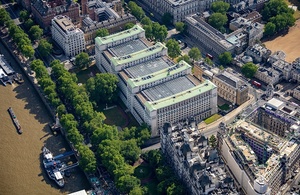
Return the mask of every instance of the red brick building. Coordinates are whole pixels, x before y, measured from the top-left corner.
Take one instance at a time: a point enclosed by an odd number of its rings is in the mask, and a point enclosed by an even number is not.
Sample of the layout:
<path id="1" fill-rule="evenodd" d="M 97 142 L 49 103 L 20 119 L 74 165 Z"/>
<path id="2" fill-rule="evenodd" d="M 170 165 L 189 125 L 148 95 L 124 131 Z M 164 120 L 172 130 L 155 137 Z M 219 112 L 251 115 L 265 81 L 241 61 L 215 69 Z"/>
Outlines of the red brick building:
<path id="1" fill-rule="evenodd" d="M 57 15 L 64 15 L 69 17 L 72 21 L 75 24 L 80 22 L 80 14 L 79 16 L 80 11 L 80 7 L 78 3 L 75 3 L 71 0 L 30 0 L 31 2 L 31 10 L 34 17 L 36 21 L 40 26 L 46 30 L 50 29 L 51 20 Z"/>

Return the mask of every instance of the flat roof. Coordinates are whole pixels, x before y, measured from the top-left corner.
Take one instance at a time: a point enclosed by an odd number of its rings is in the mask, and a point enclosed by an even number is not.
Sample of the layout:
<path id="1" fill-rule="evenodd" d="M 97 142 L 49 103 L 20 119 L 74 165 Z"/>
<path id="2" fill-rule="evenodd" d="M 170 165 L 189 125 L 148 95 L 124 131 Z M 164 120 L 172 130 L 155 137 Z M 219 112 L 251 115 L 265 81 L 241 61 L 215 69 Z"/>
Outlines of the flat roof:
<path id="1" fill-rule="evenodd" d="M 147 75 L 142 76 L 144 77 L 139 77 L 132 79 L 128 79 L 127 81 L 128 85 L 132 87 L 132 88 L 154 82 L 155 81 L 162 79 L 170 75 L 176 74 L 184 70 L 191 68 L 191 66 L 184 61 L 183 60 L 176 64 L 171 66 Z"/>
<path id="2" fill-rule="evenodd" d="M 95 42 L 100 45 L 106 44 L 117 41 L 133 36 L 145 31 L 141 26 L 137 25 L 136 25 L 130 29 L 117 33 L 103 37 L 96 37 Z"/>
<path id="3" fill-rule="evenodd" d="M 226 76 L 227 75 L 222 74 L 218 74 L 220 75 L 215 76 L 224 82 L 230 85 L 231 85 L 231 86 L 236 88 L 236 81 L 232 80 L 231 78 Z"/>
<path id="4" fill-rule="evenodd" d="M 5 56 L 0 54 L 0 66 L 7 75 L 10 75 L 15 73 L 14 69 L 9 65 L 7 61 L 4 57 Z"/>
<path id="5" fill-rule="evenodd" d="M 284 104 L 285 103 L 275 98 L 273 98 L 267 102 L 267 106 L 268 105 L 276 109 L 279 109 L 280 106 Z"/>
<path id="6" fill-rule="evenodd" d="M 183 77 L 179 77 L 169 81 L 156 86 L 145 90 L 143 92 L 150 101 L 154 101 L 167 97 L 174 95 L 178 93 L 186 90 L 195 86 L 193 82 L 192 82 L 185 76 Z"/>
<path id="7" fill-rule="evenodd" d="M 136 52 L 126 55 L 124 55 L 120 57 L 113 57 L 111 60 L 112 64 L 115 66 L 121 65 L 126 63 L 138 60 L 148 56 L 150 56 L 159 52 L 167 48 L 166 47 L 166 46 L 159 42 L 154 45 L 148 48 L 141 49 Z"/>
<path id="8" fill-rule="evenodd" d="M 136 39 L 110 48 L 109 49 L 109 50 L 114 56 L 119 57 L 131 54 L 147 48 L 148 46 L 140 39 Z"/>
<path id="9" fill-rule="evenodd" d="M 131 78 L 135 78 L 142 77 L 149 74 L 157 72 L 161 70 L 169 67 L 173 65 L 175 63 L 169 62 L 168 63 L 168 59 L 164 59 L 163 57 L 159 57 L 159 58 L 152 59 L 143 63 L 139 64 L 135 66 L 130 67 L 124 70 Z"/>
<path id="10" fill-rule="evenodd" d="M 169 106 L 183 101 L 199 95 L 215 88 L 217 87 L 211 82 L 212 81 L 206 80 L 206 81 L 198 85 L 189 84 L 189 88 L 185 87 L 182 88 L 177 86 L 181 86 L 184 84 L 177 82 L 172 84 L 173 88 L 174 87 L 179 89 L 172 91 L 173 95 L 155 100 L 155 101 L 149 101 L 144 102 L 144 104 L 147 108 L 150 111 L 157 110 L 161 108 Z M 174 92 L 179 92 L 175 94 L 174 93 Z M 180 89 L 183 89 L 182 92 Z"/>
<path id="11" fill-rule="evenodd" d="M 59 16 L 54 17 L 54 19 L 53 19 L 57 24 L 64 32 L 76 30 L 76 28 L 69 18 L 67 16 L 63 16 L 59 15 Z"/>

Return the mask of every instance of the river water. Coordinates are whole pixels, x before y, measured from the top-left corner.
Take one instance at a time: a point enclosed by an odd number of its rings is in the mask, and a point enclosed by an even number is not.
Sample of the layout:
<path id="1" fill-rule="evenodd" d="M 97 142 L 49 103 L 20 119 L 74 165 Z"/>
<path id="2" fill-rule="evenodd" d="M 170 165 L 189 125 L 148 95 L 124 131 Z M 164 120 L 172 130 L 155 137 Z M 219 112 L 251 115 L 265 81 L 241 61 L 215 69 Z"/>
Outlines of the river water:
<path id="1" fill-rule="evenodd" d="M 89 189 L 88 183 L 81 170 L 77 167 L 71 171 L 71 177 L 65 179 L 65 188 L 59 189 L 54 182 L 48 178 L 42 166 L 42 161 L 41 151 L 43 146 L 47 147 L 56 155 L 61 153 L 70 149 L 62 135 L 53 136 L 48 126 L 52 119 L 35 91 L 25 76 L 23 76 L 25 82 L 20 85 L 16 84 L 4 86 L 0 84 L 0 195 L 9 195 L 7 194 L 17 195 L 62 194 L 66 194 L 84 189 Z M 23 129 L 23 134 L 18 134 L 7 110 L 9 106 L 12 107 Z M 21 73 L 21 71 L 12 57 L 5 49 L 0 41 L 0 51 L 11 63 L 16 72 Z"/>

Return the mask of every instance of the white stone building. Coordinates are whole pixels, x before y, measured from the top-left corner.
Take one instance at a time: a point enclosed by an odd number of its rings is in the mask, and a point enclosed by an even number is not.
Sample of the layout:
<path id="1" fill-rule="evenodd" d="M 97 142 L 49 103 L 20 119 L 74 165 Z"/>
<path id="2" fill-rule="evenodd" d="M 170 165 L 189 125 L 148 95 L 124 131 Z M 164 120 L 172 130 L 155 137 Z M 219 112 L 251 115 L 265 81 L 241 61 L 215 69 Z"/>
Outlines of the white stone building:
<path id="1" fill-rule="evenodd" d="M 157 43 L 153 45 L 145 39 L 145 31 L 137 25 L 131 29 L 105 37 L 101 37 L 96 38 L 96 63 L 101 72 L 108 72 L 117 75 L 119 79 L 120 97 L 139 123 L 145 122 L 151 126 L 152 132 L 152 136 L 159 136 L 158 130 L 166 121 L 175 122 L 186 118 L 193 115 L 198 122 L 217 112 L 217 90 L 215 85 L 209 81 L 202 82 L 191 75 L 191 66 L 183 61 L 176 64 L 167 56 L 167 47 L 161 43 Z"/>
<path id="2" fill-rule="evenodd" d="M 84 34 L 82 30 L 73 25 L 74 24 L 70 21 L 72 20 L 66 16 L 61 16 L 61 15 L 54 17 L 52 20 L 51 33 L 52 31 L 52 39 L 62 48 L 66 55 L 67 56 L 72 57 L 77 55 L 85 50 L 85 43 Z"/>

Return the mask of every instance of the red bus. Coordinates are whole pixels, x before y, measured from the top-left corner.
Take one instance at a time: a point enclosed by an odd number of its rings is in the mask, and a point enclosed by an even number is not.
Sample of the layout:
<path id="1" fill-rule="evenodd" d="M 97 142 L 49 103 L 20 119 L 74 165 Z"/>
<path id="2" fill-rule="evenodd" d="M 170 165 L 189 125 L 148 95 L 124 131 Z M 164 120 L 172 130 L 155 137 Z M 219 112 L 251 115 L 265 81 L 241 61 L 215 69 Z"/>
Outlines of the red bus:
<path id="1" fill-rule="evenodd" d="M 252 81 L 252 84 L 257 87 L 261 87 L 261 83 L 260 83 L 256 81 Z"/>
<path id="2" fill-rule="evenodd" d="M 213 60 L 213 56 L 211 54 L 207 53 L 206 56 L 207 57 L 212 60 Z"/>

